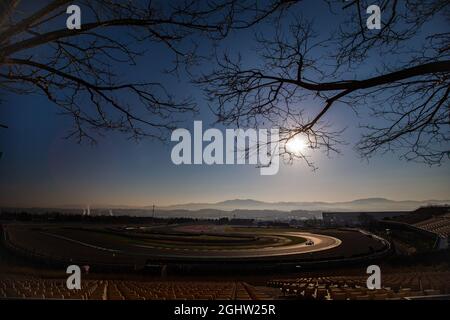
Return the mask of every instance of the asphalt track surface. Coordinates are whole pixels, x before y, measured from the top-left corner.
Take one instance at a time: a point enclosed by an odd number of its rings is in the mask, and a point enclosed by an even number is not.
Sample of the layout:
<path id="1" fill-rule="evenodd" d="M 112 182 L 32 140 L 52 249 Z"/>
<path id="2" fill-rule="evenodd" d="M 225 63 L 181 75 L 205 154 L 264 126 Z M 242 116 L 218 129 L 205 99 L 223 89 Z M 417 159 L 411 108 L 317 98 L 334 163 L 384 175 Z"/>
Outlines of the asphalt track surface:
<path id="1" fill-rule="evenodd" d="M 112 256 L 116 262 L 126 262 L 127 258 L 144 259 L 159 258 L 181 260 L 224 260 L 262 258 L 280 258 L 333 249 L 341 245 L 341 240 L 331 236 L 305 232 L 284 231 L 264 233 L 263 236 L 284 239 L 286 235 L 291 239 L 282 245 L 276 245 L 258 246 L 254 248 L 239 248 L 239 246 L 224 246 L 220 248 L 212 248 L 208 246 L 182 247 L 151 243 L 147 244 L 133 241 L 124 241 L 101 233 L 91 232 L 82 232 L 75 230 L 51 229 L 34 230 L 23 228 L 9 228 L 11 242 L 22 248 L 32 247 L 33 252 L 40 253 L 47 256 L 66 257 L 76 260 L 87 258 L 105 261 Z M 314 245 L 307 245 L 304 240 L 312 241 Z M 297 237 L 302 241 L 293 241 Z"/>

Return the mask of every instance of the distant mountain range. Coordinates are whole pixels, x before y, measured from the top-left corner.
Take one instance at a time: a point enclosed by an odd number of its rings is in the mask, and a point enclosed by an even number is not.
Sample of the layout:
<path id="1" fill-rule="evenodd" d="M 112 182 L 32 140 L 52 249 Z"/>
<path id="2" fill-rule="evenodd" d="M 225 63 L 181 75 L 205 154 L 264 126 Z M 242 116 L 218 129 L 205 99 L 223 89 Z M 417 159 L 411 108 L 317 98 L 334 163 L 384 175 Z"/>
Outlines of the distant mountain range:
<path id="1" fill-rule="evenodd" d="M 190 210 L 194 211 L 199 210 L 210 209 L 226 211 L 239 210 L 271 210 L 290 211 L 295 210 L 318 211 L 409 211 L 414 210 L 422 206 L 450 204 L 450 200 L 435 200 L 415 201 L 411 200 L 399 201 L 391 200 L 383 198 L 369 198 L 343 202 L 267 202 L 250 199 L 238 199 L 230 200 L 214 203 L 192 203 L 173 205 L 162 207 L 158 207 L 159 210 Z"/>
<path id="2" fill-rule="evenodd" d="M 288 221 L 292 219 L 322 219 L 322 212 L 336 211 L 341 212 L 357 211 L 364 212 L 389 211 L 412 211 L 420 207 L 434 205 L 450 205 L 450 200 L 402 201 L 396 201 L 383 198 L 369 198 L 343 202 L 267 202 L 250 199 L 236 199 L 213 203 L 192 203 L 164 206 L 156 206 L 153 212 L 153 206 L 137 206 L 94 204 L 90 204 L 90 214 L 95 215 L 116 215 L 170 217 L 183 217 L 215 219 L 225 217 L 232 218 Z M 40 207 L 26 208 L 0 207 L 0 212 L 19 212 L 24 211 L 34 213 L 61 212 L 67 214 L 82 214 L 87 206 L 74 205 L 57 207 L 49 208 Z"/>

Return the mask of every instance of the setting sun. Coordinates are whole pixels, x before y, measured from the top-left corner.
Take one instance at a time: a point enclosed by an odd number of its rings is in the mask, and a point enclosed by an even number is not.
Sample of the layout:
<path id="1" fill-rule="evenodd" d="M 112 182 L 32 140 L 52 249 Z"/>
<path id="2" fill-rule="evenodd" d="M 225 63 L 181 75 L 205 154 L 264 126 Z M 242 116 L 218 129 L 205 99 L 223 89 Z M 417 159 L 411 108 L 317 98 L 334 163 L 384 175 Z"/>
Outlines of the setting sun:
<path id="1" fill-rule="evenodd" d="M 304 138 L 297 135 L 293 137 L 287 141 L 285 147 L 287 152 L 297 154 L 305 153 L 304 152 L 308 146 L 307 142 Z"/>

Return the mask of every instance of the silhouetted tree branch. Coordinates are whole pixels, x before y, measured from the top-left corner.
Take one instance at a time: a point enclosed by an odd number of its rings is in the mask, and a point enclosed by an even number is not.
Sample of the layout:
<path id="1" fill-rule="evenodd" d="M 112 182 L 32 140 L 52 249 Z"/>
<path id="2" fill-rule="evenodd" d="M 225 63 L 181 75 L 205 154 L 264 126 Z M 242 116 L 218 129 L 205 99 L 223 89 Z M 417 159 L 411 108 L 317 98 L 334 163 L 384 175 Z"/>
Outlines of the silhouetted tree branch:
<path id="1" fill-rule="evenodd" d="M 423 30 L 428 22 L 445 17 L 448 21 L 450 14 L 448 2 L 438 0 L 430 1 L 382 1 L 383 23 L 381 30 L 368 30 L 365 24 L 368 1 L 352 1 L 342 7 L 342 1 L 326 1 L 331 11 L 341 15 L 348 13 L 349 19 L 342 22 L 338 19 L 331 36 L 319 37 L 314 30 L 314 25 L 294 12 L 290 19 L 284 16 L 274 22 L 276 29 L 273 35 L 267 36 L 256 35 L 258 58 L 253 65 L 239 56 L 232 59 L 229 53 L 219 54 L 217 58 L 218 67 L 210 73 L 202 76 L 197 82 L 203 86 L 214 105 L 219 122 L 241 126 L 278 126 L 282 133 L 281 142 L 285 142 L 298 135 L 307 140 L 311 149 L 323 149 L 327 152 L 339 152 L 338 145 L 343 142 L 340 137 L 341 130 L 332 129 L 329 113 L 337 105 L 351 107 L 356 113 L 368 114 L 369 123 L 361 125 L 365 132 L 356 147 L 362 156 L 369 157 L 378 152 L 399 151 L 404 159 L 423 161 L 430 165 L 439 164 L 450 157 L 450 114 L 449 110 L 450 60 L 450 34 L 444 30 L 434 30 L 428 34 Z M 303 153 L 295 154 L 284 149 L 284 153 L 290 158 L 295 157 L 306 159 Z"/>
<path id="2" fill-rule="evenodd" d="M 137 57 L 143 55 L 150 42 L 164 45 L 173 57 L 173 67 L 168 71 L 176 73 L 181 68 L 187 68 L 196 62 L 197 54 L 196 36 L 216 41 L 222 39 L 232 30 L 251 27 L 278 10 L 288 7 L 292 1 L 268 1 L 263 4 L 253 1 L 222 0 L 214 1 L 189 0 L 183 1 L 158 1 L 80 0 L 75 3 L 81 7 L 83 20 L 81 30 L 69 30 L 65 27 L 66 9 L 73 2 L 66 0 L 48 1 L 33 13 L 22 16 L 19 0 L 2 1 L 0 17 L 0 89 L 20 94 L 40 92 L 62 109 L 64 113 L 73 117 L 75 128 L 69 133 L 80 141 L 87 139 L 95 143 L 94 130 L 114 130 L 130 134 L 134 139 L 147 136 L 163 140 L 167 132 L 176 126 L 176 113 L 196 112 L 195 102 L 188 98 L 180 100 L 159 82 L 132 83 L 121 80 L 118 70 L 120 65 L 133 65 Z"/>

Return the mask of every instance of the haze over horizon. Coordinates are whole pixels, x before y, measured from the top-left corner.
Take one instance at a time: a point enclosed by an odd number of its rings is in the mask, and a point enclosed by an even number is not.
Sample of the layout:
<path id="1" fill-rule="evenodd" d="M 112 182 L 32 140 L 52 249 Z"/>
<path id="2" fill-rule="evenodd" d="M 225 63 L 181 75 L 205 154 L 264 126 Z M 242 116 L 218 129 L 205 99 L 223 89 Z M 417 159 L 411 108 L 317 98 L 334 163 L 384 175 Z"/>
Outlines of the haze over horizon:
<path id="1" fill-rule="evenodd" d="M 432 205 L 443 206 L 441 205 L 450 206 L 450 200 L 438 199 L 416 200 L 396 200 L 381 198 L 366 198 L 364 199 L 356 199 L 348 201 L 333 202 L 321 201 L 290 201 L 270 202 L 253 199 L 231 199 L 215 202 L 206 202 L 196 203 L 196 202 L 161 205 L 156 203 L 152 204 L 139 206 L 133 205 L 97 203 L 81 204 L 68 204 L 52 206 L 31 206 L 28 208 L 41 209 L 73 209 L 77 210 L 89 207 L 92 211 L 94 209 L 149 210 L 157 209 L 165 211 L 190 210 L 188 211 L 209 210 L 219 210 L 223 211 L 244 210 L 258 210 L 291 211 L 295 210 L 316 211 L 331 211 L 335 210 L 350 211 L 411 211 L 421 207 Z M 4 206 L 0 205 L 0 208 L 27 208 L 27 206 Z"/>
<path id="2" fill-rule="evenodd" d="M 164 206 L 188 203 L 212 203 L 232 199 L 252 199 L 269 202 L 291 202 L 312 201 L 341 202 L 367 198 L 384 198 L 396 200 L 450 200 L 450 162 L 446 161 L 439 166 L 430 167 L 424 164 L 400 160 L 398 154 L 380 154 L 368 161 L 362 160 L 353 147 L 360 135 L 359 123 L 369 119 L 365 111 L 356 116 L 352 109 L 339 104 L 327 114 L 326 121 L 330 121 L 337 130 L 346 128 L 342 138 L 349 144 L 340 146 L 341 153 L 329 158 L 320 151 L 307 151 L 319 169 L 314 172 L 302 162 L 287 164 L 282 163 L 278 174 L 273 176 L 261 176 L 258 169 L 250 165 L 173 165 L 170 156 L 171 148 L 175 143 L 164 144 L 149 139 L 135 143 L 123 135 L 108 132 L 95 147 L 64 138 L 73 124 L 72 118 L 58 115 L 59 110 L 44 96 L 35 94 L 19 95 L 1 92 L 0 117 L 7 128 L 0 132 L 0 151 L 4 153 L 0 159 L 0 206 L 60 206 L 70 204 L 95 204 L 145 206 L 154 204 Z M 136 58 L 136 66 L 120 65 L 117 71 L 124 79 L 131 79 L 136 82 L 149 81 L 159 81 L 168 86 L 176 97 L 191 97 L 197 101 L 200 111 L 197 115 L 184 118 L 179 127 L 191 128 L 194 120 L 203 120 L 204 128 L 211 127 L 216 118 L 210 111 L 203 92 L 189 81 L 188 77 L 182 74 L 177 81 L 161 73 L 161 69 L 170 67 L 172 62 L 167 56 L 167 51 L 161 44 L 149 42 L 144 45 L 148 53 Z M 339 15 L 331 15 L 324 4 L 311 1 L 303 3 L 301 11 L 306 17 L 313 17 L 317 32 L 325 37 L 332 32 L 330 19 L 340 20 Z M 252 61 L 256 59 L 254 50 L 253 30 L 244 30 L 232 34 L 220 46 L 224 48 L 231 48 L 234 54 L 241 53 L 244 59 Z M 447 23 L 439 18 L 429 23 L 432 30 L 444 30 Z M 359 67 L 358 74 L 372 74 L 374 66 L 370 64 Z M 262 24 L 258 30 L 269 36 L 274 33 L 273 26 Z M 207 72 L 211 66 L 207 63 L 199 67 L 198 72 Z M 315 100 L 307 103 L 313 108 L 320 107 Z M 24 12 L 32 11 L 25 6 Z M 225 127 L 213 125 L 221 130 Z"/>

